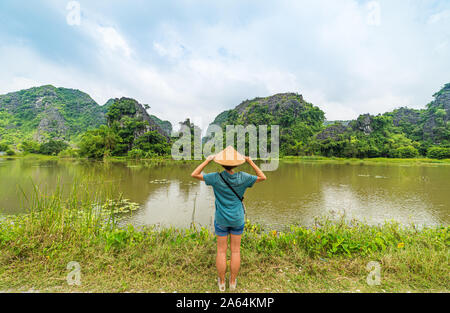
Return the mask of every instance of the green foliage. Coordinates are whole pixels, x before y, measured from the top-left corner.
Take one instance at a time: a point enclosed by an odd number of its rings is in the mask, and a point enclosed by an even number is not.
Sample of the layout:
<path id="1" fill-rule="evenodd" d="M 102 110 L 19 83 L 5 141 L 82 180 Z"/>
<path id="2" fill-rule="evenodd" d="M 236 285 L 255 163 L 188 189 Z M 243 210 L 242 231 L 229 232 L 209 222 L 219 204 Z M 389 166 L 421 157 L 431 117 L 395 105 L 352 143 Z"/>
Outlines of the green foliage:
<path id="1" fill-rule="evenodd" d="M 166 155 L 170 153 L 170 146 L 167 141 L 165 137 L 156 131 L 150 131 L 137 138 L 134 142 L 134 147 L 143 151 L 147 152 L 151 152 L 157 155 Z"/>
<path id="2" fill-rule="evenodd" d="M 134 159 L 141 159 L 145 157 L 145 152 L 143 150 L 139 149 L 133 149 L 129 151 L 128 152 L 128 157 Z"/>
<path id="3" fill-rule="evenodd" d="M 58 156 L 62 158 L 75 158 L 81 156 L 79 155 L 79 151 L 78 149 L 68 148 L 59 153 Z"/>
<path id="4" fill-rule="evenodd" d="M 114 101 L 111 106 L 110 106 L 106 115 L 107 115 L 108 121 L 110 124 L 115 121 L 120 121 L 123 116 L 128 115 L 133 115 L 136 113 L 135 100 L 127 98 L 123 98 L 119 100 L 121 101 Z"/>
<path id="5" fill-rule="evenodd" d="M 427 156 L 430 158 L 439 159 L 445 159 L 450 158 L 450 148 L 437 147 L 433 147 L 429 149 L 428 152 Z"/>
<path id="6" fill-rule="evenodd" d="M 393 119 L 398 116 L 386 114 L 377 116 L 363 115 L 356 120 L 350 122 L 347 128 L 338 123 L 339 127 L 335 124 L 329 125 L 321 132 L 317 135 L 312 145 L 315 153 L 325 156 L 332 157 L 372 158 L 377 157 L 400 158 L 412 158 L 420 155 L 426 155 L 427 150 L 433 145 L 430 142 L 413 139 L 418 137 L 415 132 L 418 128 L 414 128 L 413 133 L 404 133 L 406 127 L 394 126 Z M 415 114 L 413 118 L 419 118 Z"/>
<path id="7" fill-rule="evenodd" d="M 15 152 L 13 150 L 9 149 L 6 151 L 6 155 L 11 156 L 15 155 Z"/>
<path id="8" fill-rule="evenodd" d="M 25 153 L 39 153 L 40 149 L 40 145 L 38 142 L 30 140 L 25 140 L 27 141 L 23 141 L 19 146 L 19 149 L 23 151 Z"/>
<path id="9" fill-rule="evenodd" d="M 116 251 L 122 249 L 126 247 L 132 247 L 136 245 L 136 243 L 142 242 L 144 235 L 142 232 L 136 231 L 132 225 L 128 225 L 127 229 L 114 229 L 104 232 L 103 236 L 105 241 L 105 251 L 116 250 Z"/>
<path id="10" fill-rule="evenodd" d="M 92 158 L 101 158 L 111 156 L 126 156 L 138 159 L 151 156 L 164 155 L 170 153 L 170 146 L 165 136 L 157 130 L 145 131 L 151 128 L 148 121 L 143 119 L 142 115 L 144 111 L 138 112 L 139 105 L 134 99 L 123 98 L 109 101 L 107 114 L 108 120 L 108 126 L 102 125 L 97 129 L 86 132 L 82 137 L 79 145 L 81 156 Z"/>
<path id="11" fill-rule="evenodd" d="M 66 149 L 69 145 L 63 141 L 49 140 L 49 141 L 39 146 L 39 152 L 40 154 L 49 155 L 57 155 L 62 151 Z"/>
<path id="12" fill-rule="evenodd" d="M 4 143 L 0 143 L 0 152 L 4 152 L 8 150 L 9 150 L 9 148 L 8 144 Z"/>
<path id="13" fill-rule="evenodd" d="M 413 158 L 418 156 L 419 154 L 418 150 L 412 146 L 404 146 L 397 148 L 394 153 L 393 156 L 399 158 Z"/>
<path id="14" fill-rule="evenodd" d="M 337 222 L 324 219 L 316 221 L 316 225 L 311 229 L 292 225 L 289 232 L 263 232 L 260 226 L 247 223 L 241 244 L 246 248 L 254 249 L 260 253 L 278 254 L 282 256 L 288 251 L 294 249 L 303 249 L 309 255 L 313 257 L 327 257 L 331 258 L 341 256 L 353 257 L 358 256 L 369 256 L 377 252 L 394 251 L 400 250 L 407 246 L 413 245 L 427 247 L 432 247 L 441 251 L 447 249 L 450 238 L 449 227 L 426 228 L 419 233 L 413 229 L 402 227 L 397 223 L 393 222 L 378 226 L 371 226 L 354 221 L 349 223 L 342 220 Z"/>
<path id="15" fill-rule="evenodd" d="M 98 129 L 87 131 L 82 137 L 81 141 L 79 145 L 80 149 L 79 154 L 84 157 L 99 159 L 108 156 L 112 155 L 115 151 L 122 151 L 123 147 L 121 146 L 122 138 L 111 128 L 105 125 L 101 125 Z"/>

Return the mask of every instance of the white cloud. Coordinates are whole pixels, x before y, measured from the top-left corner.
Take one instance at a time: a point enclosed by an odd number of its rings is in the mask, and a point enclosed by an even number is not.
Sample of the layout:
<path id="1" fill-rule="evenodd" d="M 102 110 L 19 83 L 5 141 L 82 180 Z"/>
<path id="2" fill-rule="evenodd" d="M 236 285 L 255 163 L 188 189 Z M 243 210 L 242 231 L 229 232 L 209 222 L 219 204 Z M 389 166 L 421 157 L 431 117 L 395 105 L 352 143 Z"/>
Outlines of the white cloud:
<path id="1" fill-rule="evenodd" d="M 444 10 L 444 11 L 434 14 L 429 17 L 428 22 L 430 24 L 435 24 L 445 20 L 448 21 L 450 21 L 450 10 Z"/>
<path id="2" fill-rule="evenodd" d="M 130 57 L 132 51 L 123 37 L 117 32 L 115 28 L 110 27 L 96 26 L 96 30 L 99 36 L 99 39 L 103 44 L 105 48 L 111 51 L 120 51 L 125 57 Z"/>
<path id="3" fill-rule="evenodd" d="M 98 79 L 94 76 L 86 75 L 83 69 L 70 66 L 62 66 L 44 58 L 31 48 L 25 45 L 5 45 L 0 47 L 0 67 L 5 75 L 0 75 L 0 94 L 11 92 L 43 85 L 53 85 L 57 87 L 63 87 L 77 89 L 87 93 L 97 101 L 101 105 L 105 103 L 107 99 L 128 94 L 117 85 L 111 84 L 105 80 L 100 83 Z M 20 62 L 12 62 L 9 60 L 20 60 Z"/>
<path id="4" fill-rule="evenodd" d="M 411 2 L 379 1 L 364 2 L 352 0 L 282 1 L 275 3 L 261 1 L 256 12 L 250 10 L 245 17 L 238 2 L 232 4 L 233 11 L 224 4 L 208 3 L 211 8 L 197 11 L 171 19 L 166 16 L 147 16 L 156 26 L 146 29 L 144 24 L 135 38 L 135 27 L 131 31 L 112 16 L 104 17 L 101 10 L 94 11 L 87 2 L 83 6 L 83 19 L 78 31 L 93 42 L 89 50 L 94 68 L 84 68 L 75 63 L 60 63 L 28 45 L 9 44 L 0 47 L 0 93 L 47 83 L 79 89 L 88 93 L 101 104 L 111 97 L 129 96 L 151 106 L 151 113 L 175 123 L 190 117 L 208 123 L 221 111 L 232 108 L 244 100 L 284 92 L 297 92 L 325 111 L 328 119 L 352 119 L 363 113 L 379 113 L 401 106 L 423 107 L 430 99 L 432 94 L 448 81 L 449 55 L 448 36 L 442 29 L 442 23 L 446 21 L 447 11 L 434 12 L 429 19 L 423 16 L 423 8 Z M 190 9 L 179 4 L 178 11 Z M 60 14 L 68 14 L 63 6 Z"/>

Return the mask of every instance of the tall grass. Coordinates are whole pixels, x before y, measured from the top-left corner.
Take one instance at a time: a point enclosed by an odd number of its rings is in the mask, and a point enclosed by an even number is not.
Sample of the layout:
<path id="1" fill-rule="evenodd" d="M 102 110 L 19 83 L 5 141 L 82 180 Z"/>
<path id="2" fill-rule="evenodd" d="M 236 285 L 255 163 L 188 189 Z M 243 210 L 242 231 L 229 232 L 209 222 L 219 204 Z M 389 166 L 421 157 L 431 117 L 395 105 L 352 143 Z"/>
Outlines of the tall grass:
<path id="1" fill-rule="evenodd" d="M 24 195 L 29 208 L 29 213 L 16 216 L 5 216 L 0 222 L 0 288 L 19 288 L 34 286 L 45 288 L 68 288 L 64 281 L 66 264 L 73 259 L 83 263 L 85 282 L 81 290 L 92 291 L 156 290 L 207 291 L 214 287 L 214 274 L 215 235 L 208 229 L 194 226 L 185 229 L 145 227 L 139 230 L 130 225 L 118 226 L 127 203 L 120 195 L 99 183 L 94 190 L 91 182 L 79 181 L 73 184 L 68 195 L 60 186 L 52 193 L 43 192 L 35 185 L 33 193 Z M 359 288 L 365 288 L 365 266 L 368 261 L 375 260 L 381 263 L 386 272 L 384 277 L 390 283 L 382 287 L 396 291 L 408 289 L 446 291 L 449 283 L 448 262 L 450 240 L 448 226 L 421 228 L 405 227 L 393 222 L 378 226 L 371 226 L 355 221 L 350 222 L 319 219 L 313 228 L 293 226 L 286 232 L 277 232 L 247 221 L 242 241 L 242 280 L 249 291 L 328 291 L 334 288 L 350 288 L 341 279 L 353 279 Z M 266 288 L 269 281 L 272 287 Z"/>
<path id="2" fill-rule="evenodd" d="M 55 190 L 50 193 L 44 190 L 40 190 L 37 185 L 33 183 L 33 191 L 28 194 L 21 190 L 28 212 L 24 214 L 4 217 L 0 224 L 0 248 L 11 250 L 15 256 L 22 257 L 28 254 L 36 253 L 39 248 L 46 249 L 56 246 L 60 243 L 60 249 L 63 246 L 72 247 L 78 244 L 82 244 L 99 236 L 101 232 L 114 229 L 117 224 L 116 216 L 112 210 L 104 210 L 102 205 L 111 195 L 111 191 L 104 186 L 94 189 L 91 183 L 75 181 L 68 192 L 64 191 L 61 184 L 57 185 Z"/>

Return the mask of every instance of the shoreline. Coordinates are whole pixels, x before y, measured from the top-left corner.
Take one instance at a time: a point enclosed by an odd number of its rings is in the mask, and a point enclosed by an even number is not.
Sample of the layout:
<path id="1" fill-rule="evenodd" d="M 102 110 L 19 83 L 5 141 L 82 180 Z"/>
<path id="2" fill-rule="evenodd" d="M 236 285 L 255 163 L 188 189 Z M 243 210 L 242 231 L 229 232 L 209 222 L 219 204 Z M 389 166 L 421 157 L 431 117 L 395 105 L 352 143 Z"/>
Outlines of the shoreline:
<path id="1" fill-rule="evenodd" d="M 333 157 L 311 156 L 284 156 L 274 160 L 285 161 L 320 162 L 358 164 L 367 164 L 371 163 L 380 164 L 415 164 L 419 165 L 423 164 L 450 165 L 450 159 L 411 158 L 365 158 L 361 159 L 357 158 L 343 158 Z M 199 162 L 203 160 L 174 160 L 169 156 L 153 158 L 146 158 L 134 159 L 126 156 L 120 157 L 110 157 L 103 159 L 93 159 L 78 157 L 65 157 L 36 154 L 26 154 L 28 155 L 0 156 L 0 159 L 18 159 L 41 160 L 81 160 L 98 162 L 111 161 L 118 161 L 122 162 L 129 161 L 133 161 L 137 162 L 142 161 L 171 162 L 176 163 L 195 162 Z M 257 161 L 261 161 L 259 158 Z"/>

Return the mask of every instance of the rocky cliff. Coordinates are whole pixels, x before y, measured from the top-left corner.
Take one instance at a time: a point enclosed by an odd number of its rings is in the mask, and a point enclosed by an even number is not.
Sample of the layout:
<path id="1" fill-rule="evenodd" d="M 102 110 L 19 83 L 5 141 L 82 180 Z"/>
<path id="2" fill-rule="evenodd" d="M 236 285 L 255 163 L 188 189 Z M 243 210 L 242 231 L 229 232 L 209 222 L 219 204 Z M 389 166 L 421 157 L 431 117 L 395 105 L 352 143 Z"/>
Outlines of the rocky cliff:
<path id="1" fill-rule="evenodd" d="M 134 139 L 135 139 L 150 131 L 156 131 L 165 137 L 168 142 L 170 139 L 170 134 L 167 134 L 157 122 L 147 112 L 143 105 L 134 99 L 122 97 L 123 98 L 112 99 L 108 101 L 110 106 L 106 115 L 107 117 L 108 126 L 113 127 L 113 123 L 118 123 L 121 128 L 125 128 L 127 123 L 141 123 L 136 127 L 132 127 L 134 130 Z"/>

